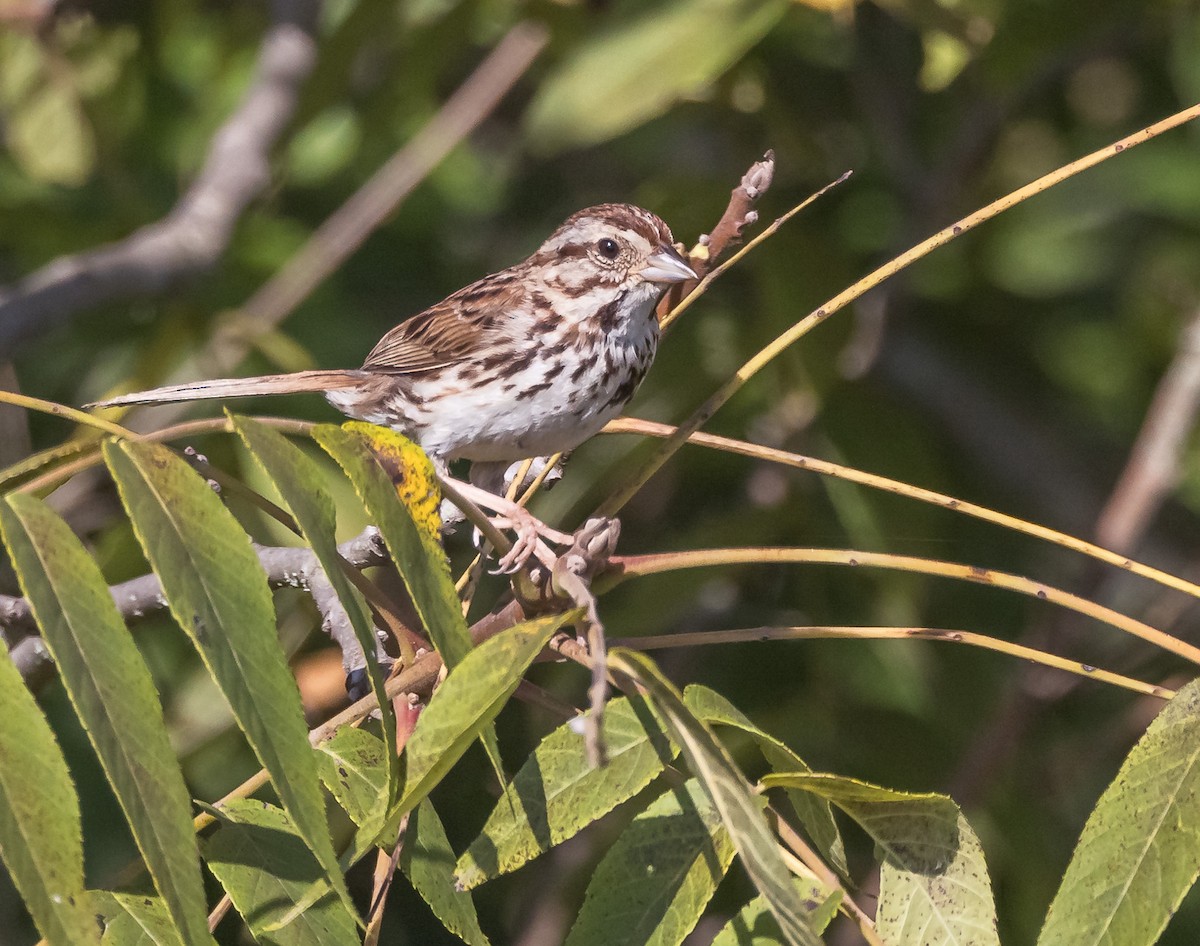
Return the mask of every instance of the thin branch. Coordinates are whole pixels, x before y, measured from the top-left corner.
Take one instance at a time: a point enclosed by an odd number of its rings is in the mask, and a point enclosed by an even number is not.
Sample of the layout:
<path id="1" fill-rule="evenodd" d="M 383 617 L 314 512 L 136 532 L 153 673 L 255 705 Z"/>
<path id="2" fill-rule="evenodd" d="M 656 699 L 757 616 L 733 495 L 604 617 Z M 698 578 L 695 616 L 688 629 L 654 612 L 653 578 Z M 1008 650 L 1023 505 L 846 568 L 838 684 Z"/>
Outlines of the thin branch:
<path id="1" fill-rule="evenodd" d="M 1161 380 L 1125 467 L 1097 522 L 1096 535 L 1100 544 L 1119 551 L 1133 547 L 1181 475 L 1181 458 L 1200 409 L 1200 311 L 1183 329 L 1174 359 Z"/>
<path id="2" fill-rule="evenodd" d="M 353 195 L 323 223 L 285 265 L 238 310 L 238 317 L 221 326 L 203 351 L 174 373 L 173 377 L 209 376 L 232 370 L 256 338 L 276 327 L 381 226 L 440 161 L 488 117 L 525 72 L 548 42 L 548 33 L 542 25 L 528 21 L 515 25 L 471 76 L 454 92 L 434 117 Z M 183 409 L 176 406 L 166 410 L 176 413 Z"/>
<path id="3" fill-rule="evenodd" d="M 270 154 L 294 116 L 301 87 L 313 70 L 318 52 L 314 34 L 320 0 L 274 0 L 272 22 L 261 44 L 256 75 L 239 106 L 213 138 L 205 163 L 193 184 L 165 217 L 134 232 L 129 238 L 76 255 L 61 257 L 9 287 L 0 289 L 0 350 L 13 351 L 18 344 L 64 324 L 78 314 L 115 300 L 158 295 L 212 267 L 223 256 L 242 213 L 270 184 Z"/>
<path id="4" fill-rule="evenodd" d="M 678 450 L 692 433 L 696 432 L 735 394 L 768 364 L 811 330 L 864 294 L 941 246 L 1016 205 L 1108 159 L 1185 123 L 1200 118 L 1199 103 L 1061 167 L 965 216 L 909 249 L 853 284 L 801 319 L 767 345 L 744 364 L 677 428 L 677 432 L 660 446 L 639 468 L 625 475 L 594 514 L 614 517 L 632 497 Z M 687 304 L 686 298 L 678 309 Z"/>
<path id="5" fill-rule="evenodd" d="M 600 576 L 596 583 L 598 590 L 605 591 L 625 580 L 689 568 L 749 564 L 779 564 L 830 565 L 894 569 L 929 575 L 947 577 L 1011 591 L 1051 603 L 1114 627 L 1200 666 L 1200 648 L 1121 613 L 1079 596 L 1025 577 L 992 569 L 912 556 L 850 549 L 771 547 L 701 549 L 676 552 L 611 557 L 612 570 Z"/>
<path id="6" fill-rule="evenodd" d="M 305 547 L 259 547 L 256 551 L 272 588 L 297 587 L 310 593 L 322 616 L 322 624 L 342 650 L 345 663 L 361 665 L 361 649 L 343 606 L 326 578 L 314 553 Z M 42 679 L 52 665 L 51 657 L 37 635 L 37 629 L 27 599 L 0 594 L 0 634 L 12 642 L 11 655 L 26 682 Z M 134 621 L 167 608 L 167 603 L 157 575 L 149 574 L 111 586 L 110 591 L 121 615 L 127 621 Z M 384 564 L 390 560 L 376 528 L 368 527 L 362 533 L 339 546 L 339 553 L 356 570 Z"/>
<path id="7" fill-rule="evenodd" d="M 795 626 L 779 627 L 759 627 L 710 631 L 690 632 L 612 639 L 611 645 L 643 650 L 720 644 L 790 640 L 831 639 L 866 639 L 925 640 L 964 644 L 998 652 L 1060 671 L 1118 686 L 1145 695 L 1167 700 L 1175 696 L 1175 690 L 1145 682 L 1043 651 L 974 632 L 928 627 L 856 626 Z"/>
<path id="8" fill-rule="evenodd" d="M 697 432 L 687 437 L 689 443 L 834 477 L 965 514 L 1068 549 L 1196 598 L 1200 598 L 1200 585 L 1077 537 L 973 503 L 931 490 L 813 457 L 712 434 Z M 601 432 L 607 434 L 630 433 L 661 438 L 671 437 L 677 430 L 675 426 L 637 418 L 623 417 L 609 422 Z"/>
<path id="9" fill-rule="evenodd" d="M 775 167 L 775 155 L 773 150 L 768 150 L 761 159 L 751 166 L 731 193 L 729 202 L 721 218 L 711 232 L 700 236 L 696 246 L 689 252 L 689 264 L 702 279 L 727 250 L 742 241 L 744 229 L 758 221 L 759 215 L 753 206 L 772 184 Z M 672 287 L 659 303 L 658 314 L 662 320 L 697 286 L 698 281 L 689 281 Z M 664 329 L 671 319 L 666 319 Z"/>

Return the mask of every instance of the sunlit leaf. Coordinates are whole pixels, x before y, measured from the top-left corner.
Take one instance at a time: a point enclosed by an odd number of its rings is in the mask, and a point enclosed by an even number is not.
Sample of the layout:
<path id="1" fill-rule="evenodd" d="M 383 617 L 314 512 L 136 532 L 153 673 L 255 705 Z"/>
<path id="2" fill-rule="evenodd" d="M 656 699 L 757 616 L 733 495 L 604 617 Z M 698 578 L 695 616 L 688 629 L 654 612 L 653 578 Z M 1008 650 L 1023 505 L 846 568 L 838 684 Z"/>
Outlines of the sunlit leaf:
<path id="1" fill-rule="evenodd" d="M 768 763 L 777 771 L 810 771 L 809 766 L 784 743 L 764 732 L 721 695 L 710 689 L 699 685 L 690 685 L 684 689 L 685 703 L 696 716 L 708 723 L 735 727 L 748 733 L 754 738 Z M 817 797 L 811 793 L 789 790 L 788 798 L 805 828 L 821 854 L 844 876 L 848 875 L 843 842 L 828 801 Z"/>
<path id="2" fill-rule="evenodd" d="M 0 643 L 0 763 L 0 856 L 35 923 L 52 946 L 84 946 L 101 942 L 91 900 L 84 886 L 79 804 L 63 755 L 45 719 L 22 680 L 5 647 Z"/>
<path id="3" fill-rule="evenodd" d="M 539 618 L 506 629 L 473 649 L 445 679 L 421 714 L 405 749 L 405 785 L 397 814 L 412 810 L 444 776 L 483 729 L 494 719 L 516 688 L 526 670 L 554 634 L 563 626 L 579 618 L 578 610 L 562 614 Z"/>
<path id="4" fill-rule="evenodd" d="M 998 946 L 995 908 L 988 872 L 979 840 L 953 801 L 942 795 L 905 793 L 838 776 L 804 773 L 767 775 L 761 781 L 765 787 L 793 787 L 812 792 L 832 802 L 856 821 L 874 839 L 880 862 L 880 889 L 876 920 L 877 933 L 891 946 Z"/>
<path id="5" fill-rule="evenodd" d="M 314 752 L 309 743 L 299 693 L 276 636 L 274 610 L 266 576 L 245 532 L 203 479 L 166 447 L 147 442 L 106 442 L 105 458 L 142 548 L 160 580 L 173 616 L 194 642 L 211 675 L 218 684 L 255 753 L 266 768 L 281 801 L 346 905 L 353 909 L 326 824 Z"/>
<path id="6" fill-rule="evenodd" d="M 1079 946 L 1095 944 L 1130 946 L 1155 943 L 1200 872 L 1200 680 L 1183 687 L 1158 715 L 1129 754 L 1088 819 L 1038 940 L 1039 946 Z"/>
<path id="7" fill-rule="evenodd" d="M 441 821 L 429 800 L 425 799 L 410 815 L 401 855 L 400 868 L 445 927 L 470 946 L 486 946 L 490 942 L 480 927 L 473 901 L 469 892 L 456 889 L 454 877 L 455 857 Z"/>
<path id="8" fill-rule="evenodd" d="M 115 605 L 101 571 L 67 524 L 43 502 L 29 495 L 11 494 L 0 506 L 0 528 L 25 593 L 72 702 L 95 749 L 170 917 L 192 944 L 208 942 L 207 909 L 191 816 L 190 798 L 171 747 L 154 683 Z"/>
<path id="9" fill-rule="evenodd" d="M 344 168 L 353 158 L 362 141 L 361 123 L 354 110 L 349 105 L 338 105 L 329 108 L 317 115 L 293 137 L 288 147 L 288 173 L 293 183 L 308 187 L 319 185 Z"/>
<path id="10" fill-rule="evenodd" d="M 0 114 L 4 119 L 4 139 L 15 160 L 30 177 L 43 182 L 73 186 L 83 183 L 91 173 L 95 158 L 95 143 L 92 129 L 84 113 L 68 67 L 63 62 L 49 63 L 33 32 L 7 31 L 0 43 Z"/>
<path id="11" fill-rule="evenodd" d="M 353 726 L 342 726 L 337 729 L 332 737 L 318 745 L 321 777 L 328 788 L 353 822 L 361 828 L 364 834 L 373 837 L 378 835 L 388 810 L 388 756 L 396 757 L 394 751 L 389 752 L 384 743 L 378 736 Z"/>
<path id="12" fill-rule="evenodd" d="M 681 695 L 646 655 L 617 647 L 609 655 L 609 665 L 615 671 L 629 676 L 647 693 L 688 762 L 689 767 L 710 795 L 755 886 L 766 899 L 788 943 L 818 946 L 819 939 L 807 919 L 804 905 L 797 895 L 773 834 L 766 823 L 757 797 L 724 747 L 707 726 L 687 709 Z"/>
<path id="13" fill-rule="evenodd" d="M 458 881 L 466 890 L 515 869 L 570 837 L 643 789 L 677 753 L 644 700 L 623 698 L 612 699 L 605 707 L 603 729 L 608 763 L 597 768 L 588 763 L 583 737 L 575 721 L 563 725 L 544 738 L 507 787 L 476 840 L 462 856 L 457 867 Z"/>
<path id="14" fill-rule="evenodd" d="M 139 894 L 94 890 L 91 894 L 96 911 L 105 918 L 105 929 L 101 946 L 185 946 L 161 898 Z"/>
<path id="15" fill-rule="evenodd" d="M 403 578 L 421 620 L 448 666 L 453 668 L 471 648 L 470 638 L 444 553 L 438 543 L 438 491 L 431 462 L 416 445 L 398 433 L 373 425 L 350 423 L 340 427 L 321 425 L 313 430 L 313 437 L 347 473 L 373 522 L 378 526 L 390 553 Z M 398 491 L 402 502 L 395 501 Z"/>
<path id="16" fill-rule="evenodd" d="M 614 930 L 620 930 L 620 942 L 632 946 L 676 946 L 691 932 L 734 857 L 734 848 L 720 814 L 707 791 L 695 779 L 664 793 L 635 818 L 606 853 L 592 875 L 581 910 L 566 940 L 566 946 L 604 946 L 613 942 Z"/>
<path id="17" fill-rule="evenodd" d="M 711 946 L 780 946 L 784 941 L 782 932 L 764 897 L 760 895 L 752 900 L 727 923 L 712 941 Z M 814 881 L 795 877 L 793 881 L 798 894 L 808 912 L 808 921 L 818 933 L 823 932 L 834 917 L 842 900 L 841 890 L 832 891 L 824 890 Z"/>
<path id="18" fill-rule="evenodd" d="M 264 802 L 241 799 L 222 805 L 220 828 L 200 845 L 206 861 L 261 946 L 350 946 L 360 942 L 352 915 L 331 891 L 299 910 L 294 909 L 317 883 L 325 882 L 323 872 L 285 812 Z M 280 927 L 279 922 L 290 915 L 290 921 Z"/>
<path id="19" fill-rule="evenodd" d="M 338 551 L 336 539 L 336 514 L 333 501 L 325 487 L 318 467 L 307 455 L 278 432 L 249 418 L 230 415 L 234 428 L 278 490 L 282 500 L 311 546 L 350 620 L 363 655 L 369 680 L 378 704 L 385 741 L 390 745 L 396 745 L 396 725 L 394 708 L 385 691 L 384 678 L 377 656 L 374 623 L 363 595 L 354 587 L 344 570 L 345 564 Z M 399 781 L 398 760 L 393 752 L 386 754 L 389 799 L 395 795 Z"/>

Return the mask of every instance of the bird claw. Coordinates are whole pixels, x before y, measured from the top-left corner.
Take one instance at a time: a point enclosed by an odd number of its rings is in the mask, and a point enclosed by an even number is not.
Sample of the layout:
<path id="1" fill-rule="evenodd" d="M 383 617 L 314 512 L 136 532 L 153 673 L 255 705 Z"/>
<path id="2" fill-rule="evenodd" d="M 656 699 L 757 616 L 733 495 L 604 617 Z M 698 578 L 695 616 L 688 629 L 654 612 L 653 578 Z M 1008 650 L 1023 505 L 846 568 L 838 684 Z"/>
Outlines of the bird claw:
<path id="1" fill-rule="evenodd" d="M 572 538 L 544 524 L 522 507 L 515 507 L 509 515 L 493 520 L 498 527 L 515 531 L 516 538 L 511 549 L 497 562 L 497 567 L 491 574 L 514 574 L 526 566 L 532 558 L 549 570 L 553 570 L 558 557 L 544 539 L 557 544 L 567 544 Z"/>

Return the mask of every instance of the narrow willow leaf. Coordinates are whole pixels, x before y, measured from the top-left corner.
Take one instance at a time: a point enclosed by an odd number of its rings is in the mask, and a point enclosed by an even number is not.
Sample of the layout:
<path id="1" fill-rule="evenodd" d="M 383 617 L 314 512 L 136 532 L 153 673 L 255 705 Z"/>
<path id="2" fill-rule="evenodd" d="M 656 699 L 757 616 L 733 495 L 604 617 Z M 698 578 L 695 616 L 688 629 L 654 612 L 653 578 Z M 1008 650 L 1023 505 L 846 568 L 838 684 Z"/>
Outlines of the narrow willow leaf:
<path id="1" fill-rule="evenodd" d="M 874 840 L 881 861 L 876 930 L 889 946 L 998 946 L 995 905 L 980 842 L 953 800 L 943 795 L 905 793 L 838 776 L 804 773 L 768 775 L 761 780 L 764 787 L 790 787 L 810 791 L 833 802 L 859 824 Z"/>
<path id="2" fill-rule="evenodd" d="M 592 875 L 581 910 L 566 940 L 566 946 L 608 946 L 618 930 L 622 946 L 676 946 L 691 932 L 734 857 L 734 845 L 708 792 L 694 779 L 661 795 L 633 820 L 608 851 Z"/>
<path id="3" fill-rule="evenodd" d="M 190 944 L 208 943 L 207 909 L 191 815 L 191 802 L 168 737 L 155 685 L 115 605 L 101 571 L 67 524 L 43 502 L 30 495 L 12 494 L 0 506 L 0 528 L 23 589 L 75 709 L 94 748 L 170 917 Z"/>
<path id="4" fill-rule="evenodd" d="M 100 943 L 100 932 L 90 898 L 84 887 L 79 803 L 63 755 L 47 723 L 12 662 L 6 647 L 0 642 L 0 774 L 0 855 L 40 932 L 52 946 L 86 946 Z"/>
<path id="5" fill-rule="evenodd" d="M 787 0 L 676 0 L 672 3 L 645 5 L 644 13 L 590 39 L 556 72 L 544 81 L 527 114 L 527 133 L 534 146 L 545 151 L 597 143 L 619 135 L 666 111 L 675 101 L 706 88 L 763 37 L 788 9 Z"/>
<path id="6" fill-rule="evenodd" d="M 337 729 L 332 737 L 318 745 L 321 778 L 352 821 L 361 828 L 364 836 L 377 837 L 387 815 L 389 803 L 388 784 L 388 755 L 395 756 L 395 752 L 388 752 L 382 739 L 360 728 L 343 726 Z"/>
<path id="7" fill-rule="evenodd" d="M 183 946 L 178 929 L 172 921 L 165 904 L 161 898 L 138 894 L 93 890 L 91 894 L 97 912 L 105 918 L 105 929 L 101 946 Z"/>
<path id="8" fill-rule="evenodd" d="M 377 525 L 429 637 L 449 668 L 453 669 L 471 649 L 472 643 L 443 548 L 440 544 L 440 496 L 432 463 L 418 445 L 394 430 L 360 422 L 350 422 L 340 427 L 321 425 L 313 429 L 313 437 L 345 470 L 373 522 Z M 482 728 L 478 734 L 501 785 L 505 779 L 495 731 L 490 725 Z"/>
<path id="9" fill-rule="evenodd" d="M 471 640 L 445 556 L 435 539 L 436 529 L 430 529 L 429 497 L 433 497 L 435 511 L 437 490 L 432 464 L 416 445 L 394 432 L 364 424 L 340 426 L 320 425 L 313 430 L 313 437 L 336 461 L 350 478 L 372 521 L 377 525 L 424 625 L 448 667 L 455 667 L 471 649 Z M 395 461 L 386 473 L 373 449 L 391 448 Z M 406 501 L 397 502 L 397 488 Z"/>
<path id="10" fill-rule="evenodd" d="M 278 432 L 251 419 L 230 414 L 230 420 L 252 454 L 268 475 L 316 556 L 347 613 L 364 654 L 368 675 L 377 700 L 386 744 L 396 746 L 396 724 L 394 708 L 384 689 L 384 679 L 377 657 L 374 624 L 366 601 L 346 576 L 336 542 L 336 516 L 334 503 L 324 485 L 320 469 L 307 455 Z M 399 780 L 398 758 L 394 751 L 386 754 L 389 799 L 395 797 Z"/>
<path id="11" fill-rule="evenodd" d="M 685 703 L 696 716 L 710 724 L 726 725 L 743 730 L 754 738 L 766 760 L 775 770 L 788 772 L 811 771 L 810 767 L 783 742 L 764 732 L 721 695 L 703 685 L 689 685 L 684 692 Z M 845 877 L 849 875 L 843 841 L 828 801 L 806 792 L 788 789 L 788 798 L 819 852 Z"/>
<path id="12" fill-rule="evenodd" d="M 588 763 L 583 738 L 573 721 L 562 725 L 545 738 L 517 773 L 494 808 L 480 834 L 458 862 L 457 873 L 459 884 L 466 890 L 515 869 L 579 832 L 648 785 L 677 753 L 645 700 L 622 698 L 611 700 L 604 709 L 603 730 L 608 759 L 606 766 L 594 767 Z"/>
<path id="13" fill-rule="evenodd" d="M 400 867 L 418 892 L 444 926 L 470 946 L 486 946 L 490 942 L 480 927 L 473 901 L 469 893 L 456 889 L 454 878 L 455 857 L 441 821 L 429 800 L 425 799 L 411 814 L 401 854 Z"/>
<path id="14" fill-rule="evenodd" d="M 309 743 L 299 693 L 276 636 L 273 604 L 264 572 L 245 532 L 202 478 L 164 446 L 147 442 L 106 442 L 104 455 L 140 543 L 161 583 L 173 616 L 193 641 L 299 831 L 325 869 L 330 882 L 352 912 L 353 906 L 328 832 L 314 751 Z"/>
<path id="15" fill-rule="evenodd" d="M 405 749 L 405 783 L 402 797 L 394 816 L 412 810 L 455 764 L 469 745 L 496 717 L 515 689 L 526 670 L 550 639 L 561 627 L 579 618 L 579 610 L 535 619 L 508 628 L 473 649 L 460 664 L 450 672 L 421 714 Z"/>
<path id="16" fill-rule="evenodd" d="M 264 802 L 240 799 L 231 801 L 221 808 L 222 819 L 216 832 L 200 843 L 206 861 L 261 946 L 351 946 L 359 942 L 354 917 L 330 891 L 298 911 L 294 909 L 317 883 L 327 883 L 321 869 L 285 812 Z M 288 914 L 295 914 L 286 925 L 278 925 Z"/>
<path id="17" fill-rule="evenodd" d="M 712 941 L 710 946 L 778 946 L 784 942 L 783 935 L 764 897 L 760 895 L 752 900 L 727 923 Z M 809 922 L 818 933 L 823 932 L 835 916 L 842 899 L 842 892 L 825 890 L 811 880 L 794 878 L 794 885 L 806 908 Z"/>
<path id="18" fill-rule="evenodd" d="M 1088 819 L 1038 940 L 1039 946 L 1075 946 L 1079 944 L 1134 945 L 1155 943 L 1200 871 L 1200 680 L 1185 685 L 1158 715 L 1129 754 Z"/>
<path id="19" fill-rule="evenodd" d="M 609 654 L 609 667 L 630 677 L 646 692 L 664 720 L 693 772 L 710 795 L 755 886 L 767 900 L 787 942 L 792 945 L 819 946 L 820 940 L 806 919 L 804 907 L 796 892 L 774 836 L 762 813 L 759 800 L 724 747 L 707 726 L 688 710 L 682 697 L 647 656 L 618 647 Z"/>
<path id="20" fill-rule="evenodd" d="M 57 463 L 72 459 L 98 448 L 98 440 L 79 438 L 37 452 L 23 458 L 9 466 L 0 469 L 0 492 L 6 491 L 17 484 L 20 480 L 50 467 Z"/>

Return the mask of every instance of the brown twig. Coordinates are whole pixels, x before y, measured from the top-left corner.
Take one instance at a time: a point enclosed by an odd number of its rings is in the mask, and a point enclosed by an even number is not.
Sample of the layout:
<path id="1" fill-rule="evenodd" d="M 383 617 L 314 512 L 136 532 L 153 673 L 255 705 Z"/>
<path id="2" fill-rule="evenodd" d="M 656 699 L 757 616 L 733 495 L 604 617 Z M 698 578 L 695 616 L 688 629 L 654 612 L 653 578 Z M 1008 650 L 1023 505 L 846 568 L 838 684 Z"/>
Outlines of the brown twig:
<path id="1" fill-rule="evenodd" d="M 729 203 L 717 224 L 709 234 L 702 234 L 689 254 L 689 264 L 702 279 L 727 250 L 743 240 L 743 230 L 757 221 L 760 216 L 753 206 L 772 183 L 775 166 L 774 150 L 768 150 L 762 159 L 754 163 L 731 192 Z M 660 302 L 657 312 L 661 320 L 699 283 L 698 279 L 673 286 Z"/>
<path id="2" fill-rule="evenodd" d="M 1121 476 L 1097 520 L 1096 535 L 1100 544 L 1118 551 L 1128 550 L 1134 545 L 1177 482 L 1181 472 L 1181 458 L 1200 411 L 1200 314 L 1198 310 L 1183 329 L 1175 356 L 1159 384 Z"/>
<path id="3" fill-rule="evenodd" d="M 177 372 L 178 376 L 194 376 L 202 362 L 204 376 L 230 371 L 249 349 L 252 340 L 277 326 L 383 224 L 442 159 L 485 119 L 524 74 L 548 41 L 548 33 L 542 25 L 527 21 L 514 26 L 472 75 L 451 95 L 435 116 L 352 196 L 321 225 L 289 261 L 242 306 L 236 317 L 219 328 L 204 351 Z"/>
<path id="4" fill-rule="evenodd" d="M 215 135 L 200 174 L 167 216 L 143 227 L 125 239 L 77 255 L 61 257 L 0 292 L 0 350 L 15 351 L 18 345 L 61 325 L 85 310 L 97 311 L 101 303 L 160 294 L 212 267 L 225 252 L 241 214 L 271 183 L 270 154 L 294 117 L 301 87 L 316 64 L 315 30 L 320 0 L 275 0 L 272 5 L 273 18 L 261 44 L 256 75 L 237 109 Z"/>
<path id="5" fill-rule="evenodd" d="M 259 547 L 256 551 L 272 588 L 299 587 L 311 594 L 322 616 L 323 626 L 347 654 L 360 650 L 346 613 L 311 549 L 300 547 Z M 0 595 L 0 632 L 10 640 L 26 638 L 13 643 L 11 655 L 27 684 L 44 679 L 53 665 L 49 653 L 36 635 L 37 629 L 27 600 L 21 597 Z M 111 586 L 110 591 L 121 615 L 128 622 L 167 608 L 158 575 L 150 574 Z M 390 560 L 377 531 L 371 526 L 358 536 L 338 546 L 340 553 L 349 564 L 358 569 L 384 564 Z"/>

